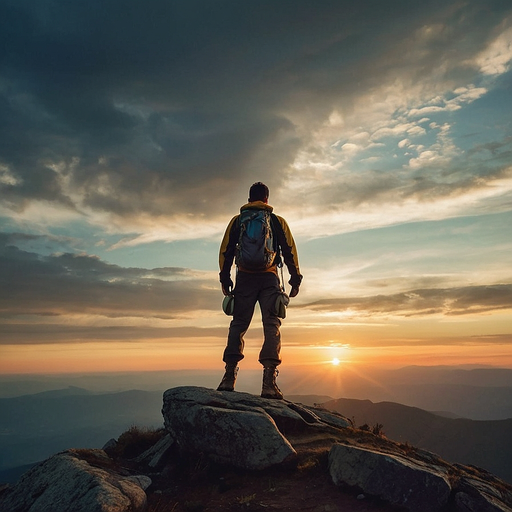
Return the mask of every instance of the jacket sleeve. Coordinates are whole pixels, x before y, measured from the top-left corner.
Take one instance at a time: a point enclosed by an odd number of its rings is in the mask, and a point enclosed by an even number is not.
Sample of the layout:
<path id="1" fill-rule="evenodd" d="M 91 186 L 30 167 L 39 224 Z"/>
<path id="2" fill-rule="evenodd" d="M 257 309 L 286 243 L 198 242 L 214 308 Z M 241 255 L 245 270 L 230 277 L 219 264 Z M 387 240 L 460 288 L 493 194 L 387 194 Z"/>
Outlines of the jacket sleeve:
<path id="1" fill-rule="evenodd" d="M 231 269 L 234 260 L 236 247 L 238 240 L 238 221 L 239 215 L 232 218 L 227 227 L 221 243 L 219 254 L 220 279 L 222 282 L 223 278 L 230 277 Z"/>
<path id="2" fill-rule="evenodd" d="M 289 283 L 294 287 L 300 286 L 303 277 L 300 273 L 297 248 L 290 229 L 285 219 L 279 216 L 275 215 L 278 221 L 278 227 L 282 228 L 278 230 L 278 241 L 281 248 L 282 255 L 291 277 Z"/>

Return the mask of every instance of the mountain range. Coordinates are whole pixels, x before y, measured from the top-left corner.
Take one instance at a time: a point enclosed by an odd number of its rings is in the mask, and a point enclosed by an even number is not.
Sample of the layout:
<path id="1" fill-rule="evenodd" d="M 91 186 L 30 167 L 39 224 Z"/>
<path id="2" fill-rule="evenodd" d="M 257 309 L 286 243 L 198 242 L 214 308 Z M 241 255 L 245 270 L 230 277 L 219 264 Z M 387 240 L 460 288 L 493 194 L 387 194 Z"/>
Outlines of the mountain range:
<path id="1" fill-rule="evenodd" d="M 86 448 L 101 448 L 110 438 L 116 438 L 123 432 L 135 425 L 142 427 L 158 427 L 162 425 L 162 393 L 136 390 L 105 394 L 93 394 L 81 388 L 63 389 L 18 397 L 0 399 L 0 472 L 0 480 L 11 481 L 19 475 L 19 471 L 11 472 L 13 468 L 38 462 L 57 452 L 73 447 Z"/>
<path id="2" fill-rule="evenodd" d="M 345 373 L 342 392 L 326 377 L 312 380 L 301 378 L 299 387 L 292 371 L 284 372 L 280 388 L 294 390 L 297 394 L 287 393 L 286 398 L 292 401 L 311 405 L 315 403 L 354 419 L 356 426 L 381 424 L 385 435 L 390 439 L 432 451 L 448 461 L 480 466 L 512 483 L 512 440 L 509 433 L 512 428 L 512 370 L 481 368 L 466 369 L 443 367 L 431 368 L 409 367 L 394 371 L 374 370 L 371 377 Z M 215 387 L 220 372 L 156 372 L 150 373 L 77 376 L 67 380 L 63 376 L 33 377 L 0 377 L 0 436 L 0 481 L 14 481 L 30 465 L 68 448 L 99 448 L 134 425 L 141 427 L 159 427 L 162 423 L 161 409 L 163 390 L 189 384 Z M 250 371 L 242 372 L 241 387 L 254 394 L 259 394 L 260 372 Z M 122 389 L 128 385 L 145 389 Z M 20 394 L 37 389 L 41 392 Z M 61 386 L 65 382 L 72 382 L 71 386 Z"/>

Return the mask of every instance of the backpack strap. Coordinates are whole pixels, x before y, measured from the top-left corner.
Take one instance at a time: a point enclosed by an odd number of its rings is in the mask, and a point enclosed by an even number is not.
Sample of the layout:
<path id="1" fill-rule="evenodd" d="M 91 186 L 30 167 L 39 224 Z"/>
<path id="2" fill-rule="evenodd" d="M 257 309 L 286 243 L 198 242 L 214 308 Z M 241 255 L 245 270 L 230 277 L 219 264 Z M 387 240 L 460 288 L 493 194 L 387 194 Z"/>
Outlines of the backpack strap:
<path id="1" fill-rule="evenodd" d="M 273 247 L 276 254 L 276 260 L 275 260 L 277 267 L 281 268 L 281 272 L 284 265 L 281 253 L 281 240 L 285 239 L 285 234 L 279 221 L 274 213 L 270 213 L 270 217 L 271 227 L 273 234 Z"/>

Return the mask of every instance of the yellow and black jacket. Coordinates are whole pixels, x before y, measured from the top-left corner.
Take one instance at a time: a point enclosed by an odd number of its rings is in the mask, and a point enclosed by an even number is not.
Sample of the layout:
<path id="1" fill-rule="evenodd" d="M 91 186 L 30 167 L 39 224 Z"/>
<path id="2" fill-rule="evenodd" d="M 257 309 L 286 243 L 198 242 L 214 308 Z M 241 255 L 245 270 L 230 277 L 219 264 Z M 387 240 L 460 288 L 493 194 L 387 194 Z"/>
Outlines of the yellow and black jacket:
<path id="1" fill-rule="evenodd" d="M 302 280 L 299 268 L 297 249 L 289 227 L 286 221 L 282 217 L 272 214 L 273 220 L 272 226 L 274 238 L 276 239 L 281 254 L 290 274 L 291 278 L 289 282 L 293 287 L 298 287 Z M 235 257 L 237 244 L 240 236 L 240 215 L 236 215 L 230 221 L 225 232 L 221 245 L 219 255 L 220 277 L 221 282 L 229 278 L 231 270 Z M 273 207 L 261 201 L 255 201 L 242 206 L 239 210 L 256 209 L 264 209 L 272 213 Z M 277 265 L 282 263 L 279 255 L 274 264 L 264 272 L 272 272 L 277 273 Z M 238 267 L 238 271 L 251 272 L 246 269 Z"/>

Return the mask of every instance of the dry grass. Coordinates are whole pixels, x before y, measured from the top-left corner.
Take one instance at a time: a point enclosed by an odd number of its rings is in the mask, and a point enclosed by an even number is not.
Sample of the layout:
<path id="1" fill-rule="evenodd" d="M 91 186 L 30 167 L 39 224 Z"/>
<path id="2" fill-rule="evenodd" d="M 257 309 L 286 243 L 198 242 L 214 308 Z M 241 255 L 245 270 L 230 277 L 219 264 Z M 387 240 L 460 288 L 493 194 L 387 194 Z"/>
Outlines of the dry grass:
<path id="1" fill-rule="evenodd" d="M 108 450 L 109 455 L 115 458 L 123 458 L 130 459 L 139 455 L 151 447 L 166 434 L 165 429 L 154 429 L 143 427 L 132 426 L 126 431 L 120 435 L 114 448 Z"/>

